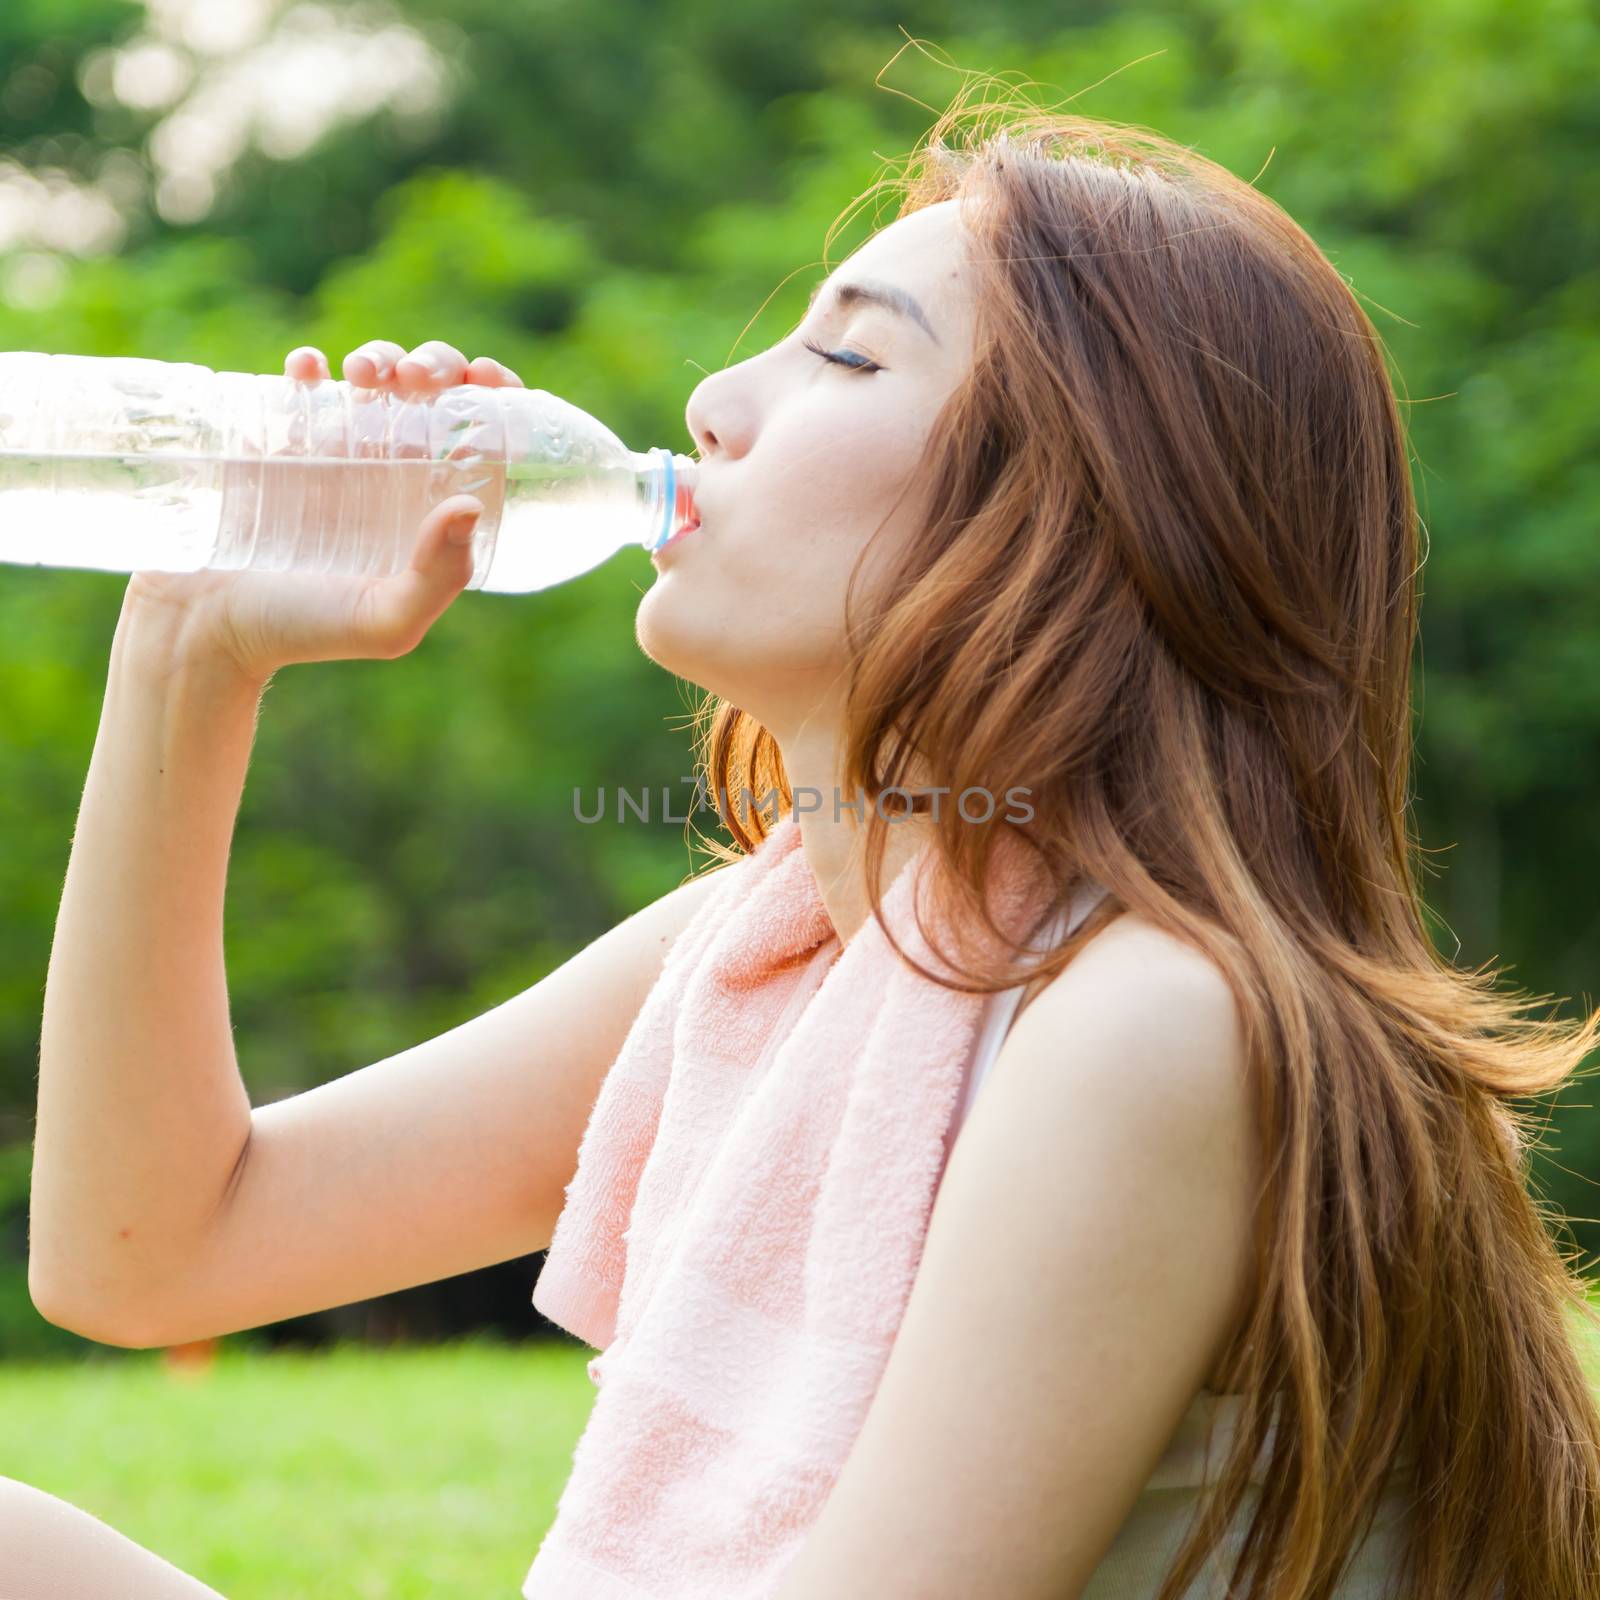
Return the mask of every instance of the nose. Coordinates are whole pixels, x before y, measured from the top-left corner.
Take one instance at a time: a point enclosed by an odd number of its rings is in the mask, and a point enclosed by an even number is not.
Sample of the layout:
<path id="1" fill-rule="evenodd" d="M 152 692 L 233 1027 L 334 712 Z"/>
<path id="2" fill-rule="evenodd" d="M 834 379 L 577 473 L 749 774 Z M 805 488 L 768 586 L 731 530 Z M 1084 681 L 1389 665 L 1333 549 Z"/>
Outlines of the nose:
<path id="1" fill-rule="evenodd" d="M 688 429 L 703 460 L 725 454 L 736 457 L 748 451 L 752 432 L 750 406 L 737 397 L 738 367 L 710 374 L 697 385 L 688 402 L 685 415 Z"/>

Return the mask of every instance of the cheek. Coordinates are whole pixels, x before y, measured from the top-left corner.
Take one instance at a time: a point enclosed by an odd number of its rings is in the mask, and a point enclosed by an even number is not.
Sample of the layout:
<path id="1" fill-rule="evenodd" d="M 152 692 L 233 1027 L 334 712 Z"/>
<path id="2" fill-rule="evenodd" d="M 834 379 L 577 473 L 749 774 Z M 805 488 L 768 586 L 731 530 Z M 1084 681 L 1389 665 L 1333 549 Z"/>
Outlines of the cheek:
<path id="1" fill-rule="evenodd" d="M 815 406 L 771 417 L 756 452 L 741 464 L 738 496 L 725 507 L 726 519 L 698 549 L 690 550 L 644 594 L 635 620 L 639 647 L 666 669 L 744 704 L 777 696 L 803 698 L 836 674 L 843 654 L 845 593 L 854 567 L 869 543 L 873 547 L 856 588 L 860 597 L 869 596 L 881 563 L 896 556 L 921 516 L 916 480 L 930 419 L 893 412 L 888 393 L 875 403 L 864 393 L 857 397 L 820 396 Z"/>
<path id="2" fill-rule="evenodd" d="M 914 476 L 928 428 L 922 418 L 907 415 L 886 388 L 875 401 L 863 391 L 876 379 L 860 379 L 861 392 L 821 413 L 794 418 L 785 438 L 775 436 L 761 440 L 764 455 L 770 448 L 771 469 L 754 488 L 784 527 L 834 527 L 867 533 L 888 515 L 898 496 Z"/>
<path id="3" fill-rule="evenodd" d="M 845 591 L 854 566 L 871 544 L 873 567 L 879 550 L 902 543 L 907 525 L 918 519 L 918 465 L 927 429 L 879 410 L 863 413 L 856 407 L 837 406 L 827 416 L 828 427 L 795 428 L 786 440 L 774 434 L 761 440 L 761 457 L 741 485 L 737 514 L 718 534 L 724 537 L 715 585 L 729 607 L 743 608 L 765 627 L 780 627 L 792 638 L 842 640 Z M 729 621 L 734 631 L 742 631 L 743 623 Z"/>

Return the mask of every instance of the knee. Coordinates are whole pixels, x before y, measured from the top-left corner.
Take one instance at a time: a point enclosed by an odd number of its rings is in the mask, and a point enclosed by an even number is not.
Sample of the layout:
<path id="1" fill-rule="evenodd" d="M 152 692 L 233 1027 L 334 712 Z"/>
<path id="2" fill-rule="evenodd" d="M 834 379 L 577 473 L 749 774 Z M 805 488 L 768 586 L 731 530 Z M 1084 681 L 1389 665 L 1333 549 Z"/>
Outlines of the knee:
<path id="1" fill-rule="evenodd" d="M 88 1511 L 56 1495 L 16 1479 L 0 1476 L 0 1548 L 7 1549 L 12 1563 L 35 1567 L 53 1567 L 73 1551 L 94 1547 L 98 1543 L 119 1538 L 115 1531 Z"/>
<path id="2" fill-rule="evenodd" d="M 20 1585 L 25 1595 L 34 1593 L 41 1571 L 46 1571 L 57 1562 L 57 1554 L 69 1541 L 69 1529 L 74 1520 L 86 1515 L 49 1492 L 12 1478 L 0 1476 L 0 1550 L 5 1550 L 4 1577 L 13 1586 Z"/>
<path id="3" fill-rule="evenodd" d="M 22 1514 L 30 1510 L 42 1512 L 68 1503 L 49 1493 L 24 1482 L 0 1474 L 0 1527 L 7 1526 L 7 1517 Z"/>
<path id="4" fill-rule="evenodd" d="M 86 1517 L 90 1514 L 55 1495 L 22 1481 L 0 1475 L 0 1533 L 12 1534 L 27 1528 L 58 1528 L 71 1519 Z"/>
<path id="5" fill-rule="evenodd" d="M 115 1595 L 121 1600 L 223 1600 L 218 1593 L 123 1534 L 92 1513 L 60 1497 L 16 1479 L 0 1476 L 0 1550 L 3 1554 L 4 1600 L 100 1600 Z"/>

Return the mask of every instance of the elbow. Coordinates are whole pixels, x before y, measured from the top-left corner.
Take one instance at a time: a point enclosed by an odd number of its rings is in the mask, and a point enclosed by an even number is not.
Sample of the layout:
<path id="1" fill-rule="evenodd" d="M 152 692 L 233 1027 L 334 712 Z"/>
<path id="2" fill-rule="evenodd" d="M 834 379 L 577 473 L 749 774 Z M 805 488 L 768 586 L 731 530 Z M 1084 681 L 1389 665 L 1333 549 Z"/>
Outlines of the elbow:
<path id="1" fill-rule="evenodd" d="M 28 1266 L 28 1291 L 34 1308 L 44 1321 L 92 1342 L 128 1349 L 159 1348 L 166 1341 L 149 1337 L 142 1331 L 113 1325 L 100 1314 L 85 1314 L 85 1308 L 60 1292 L 58 1287 L 48 1279 L 40 1269 L 36 1257 L 30 1254 Z"/>

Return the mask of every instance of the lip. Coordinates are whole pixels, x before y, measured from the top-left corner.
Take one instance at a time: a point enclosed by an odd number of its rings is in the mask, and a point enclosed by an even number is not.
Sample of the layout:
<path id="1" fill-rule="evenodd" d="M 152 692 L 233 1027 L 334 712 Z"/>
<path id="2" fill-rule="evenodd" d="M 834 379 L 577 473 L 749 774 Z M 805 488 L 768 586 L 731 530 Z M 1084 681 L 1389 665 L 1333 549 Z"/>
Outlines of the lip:
<path id="1" fill-rule="evenodd" d="M 650 559 L 654 562 L 667 551 L 671 549 L 699 529 L 700 523 L 697 519 L 686 523 L 677 530 L 666 542 L 657 549 L 651 552 Z"/>

